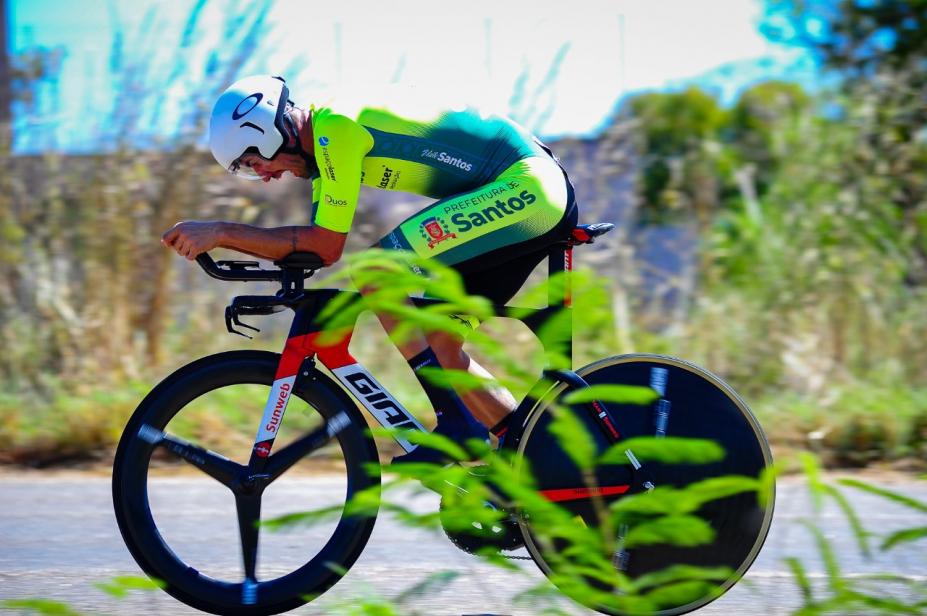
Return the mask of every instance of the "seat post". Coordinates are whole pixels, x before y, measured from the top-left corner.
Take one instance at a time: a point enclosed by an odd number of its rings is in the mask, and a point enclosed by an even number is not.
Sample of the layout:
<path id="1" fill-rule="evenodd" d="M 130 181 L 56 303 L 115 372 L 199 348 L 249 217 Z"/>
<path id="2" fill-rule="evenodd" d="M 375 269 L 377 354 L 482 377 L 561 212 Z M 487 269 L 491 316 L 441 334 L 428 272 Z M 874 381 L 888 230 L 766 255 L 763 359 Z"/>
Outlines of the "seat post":
<path id="1" fill-rule="evenodd" d="M 572 260 L 574 247 L 564 244 L 553 245 L 548 254 L 548 308 L 559 309 L 565 313 L 569 332 L 561 342 L 564 346 L 563 353 L 569 359 L 571 369 L 573 360 L 572 329 L 572 284 L 571 275 L 573 264 Z M 559 278 L 559 284 L 550 284 L 553 278 Z"/>

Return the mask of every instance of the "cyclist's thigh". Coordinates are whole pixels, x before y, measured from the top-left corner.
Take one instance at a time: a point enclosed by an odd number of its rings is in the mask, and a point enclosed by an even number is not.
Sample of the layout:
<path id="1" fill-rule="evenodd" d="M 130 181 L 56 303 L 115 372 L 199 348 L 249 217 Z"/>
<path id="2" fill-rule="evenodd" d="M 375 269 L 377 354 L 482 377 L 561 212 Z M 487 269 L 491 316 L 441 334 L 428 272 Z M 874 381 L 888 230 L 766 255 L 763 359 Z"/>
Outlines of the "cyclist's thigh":
<path id="1" fill-rule="evenodd" d="M 407 219 L 379 242 L 380 247 L 387 249 L 411 250 L 421 257 L 432 258 L 446 265 L 458 266 L 491 252 L 500 251 L 497 262 L 511 259 L 541 248 L 532 240 L 547 239 L 547 235 L 559 229 L 568 211 L 568 192 L 563 172 L 553 159 L 538 156 L 520 160 L 507 169 L 495 180 L 474 190 L 440 200 Z"/>

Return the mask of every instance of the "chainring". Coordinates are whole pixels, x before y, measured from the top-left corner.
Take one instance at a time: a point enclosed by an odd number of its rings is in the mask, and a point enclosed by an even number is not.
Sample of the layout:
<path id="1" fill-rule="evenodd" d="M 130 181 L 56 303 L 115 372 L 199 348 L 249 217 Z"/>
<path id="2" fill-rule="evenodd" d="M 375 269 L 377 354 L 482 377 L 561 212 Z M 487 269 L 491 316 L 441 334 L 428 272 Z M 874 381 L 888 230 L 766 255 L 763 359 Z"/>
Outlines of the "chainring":
<path id="1" fill-rule="evenodd" d="M 444 498 L 442 497 L 439 509 L 442 528 L 449 539 L 456 547 L 467 553 L 474 554 L 485 548 L 491 548 L 497 551 L 510 551 L 523 547 L 524 543 L 519 525 L 512 515 L 490 524 L 485 524 L 479 521 L 473 521 L 463 529 L 459 528 L 459 520 L 455 520 L 455 524 L 448 524 L 448 513 L 451 509 L 447 505 Z M 485 507 L 495 509 L 492 504 L 486 503 Z"/>

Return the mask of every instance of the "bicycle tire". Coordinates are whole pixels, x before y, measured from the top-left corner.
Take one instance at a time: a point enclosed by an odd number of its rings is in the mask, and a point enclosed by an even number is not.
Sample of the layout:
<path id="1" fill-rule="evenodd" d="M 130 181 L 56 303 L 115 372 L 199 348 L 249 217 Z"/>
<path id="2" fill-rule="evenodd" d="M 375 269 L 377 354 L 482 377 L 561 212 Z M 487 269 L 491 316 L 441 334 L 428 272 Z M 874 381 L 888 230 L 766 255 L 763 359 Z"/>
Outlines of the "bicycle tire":
<path id="1" fill-rule="evenodd" d="M 159 383 L 142 402 L 131 417 L 121 438 L 115 455 L 112 487 L 115 512 L 120 531 L 132 556 L 147 575 L 163 583 L 165 591 L 185 604 L 210 613 L 255 616 L 274 614 L 293 609 L 324 593 L 353 565 L 367 543 L 375 522 L 375 514 L 349 515 L 343 511 L 334 531 L 320 551 L 301 567 L 279 578 L 257 581 L 257 587 L 248 588 L 255 598 L 243 603 L 243 579 L 237 583 L 210 578 L 182 561 L 165 541 L 153 517 L 148 497 L 148 471 L 154 446 L 139 437 L 139 430 L 146 424 L 162 431 L 179 411 L 201 396 L 225 386 L 244 384 L 272 385 L 280 356 L 275 353 L 259 351 L 233 351 L 209 356 L 182 367 Z M 376 447 L 356 406 L 336 384 L 319 372 L 311 379 L 298 380 L 292 394 L 301 399 L 327 420 L 344 411 L 351 422 L 333 437 L 344 456 L 347 478 L 346 501 L 359 491 L 372 488 L 379 494 L 380 476 L 369 469 L 378 462 Z"/>
<path id="2" fill-rule="evenodd" d="M 727 450 L 723 461 L 706 465 L 647 465 L 658 485 L 681 487 L 702 479 L 733 474 L 756 477 L 773 462 L 763 430 L 743 400 L 717 376 L 689 362 L 668 356 L 637 354 L 607 358 L 576 370 L 590 385 L 615 384 L 649 386 L 653 368 L 665 369 L 668 376 L 664 398 L 671 402 L 672 414 L 665 427 L 668 436 L 712 439 Z M 767 536 L 774 509 L 775 485 L 769 485 L 764 499 L 755 492 L 739 494 L 705 504 L 697 514 L 710 523 L 717 535 L 710 544 L 687 548 L 659 545 L 643 547 L 621 555 L 623 572 L 632 579 L 681 563 L 702 567 L 726 566 L 734 572 L 704 595 L 680 605 L 660 605 L 656 611 L 639 612 L 657 616 L 678 616 L 702 607 L 725 593 L 743 576 L 757 556 Z M 524 416 L 512 445 L 526 470 L 530 467 L 537 489 L 544 491 L 578 484 L 580 472 L 546 428 L 551 418 L 551 403 L 564 393 L 566 385 L 558 384 L 550 388 Z M 519 522 L 528 552 L 545 575 L 558 585 L 556 566 L 551 564 L 565 544 L 540 540 L 544 529 L 532 527 L 531 517 L 522 513 Z M 607 404 L 623 437 L 654 436 L 655 405 L 644 406 Z M 563 592 L 578 602 L 603 613 L 622 616 L 639 613 L 632 610 L 619 611 L 592 600 L 570 583 L 560 585 Z M 611 444 L 587 410 L 574 415 L 581 418 L 600 453 Z M 595 520 L 589 501 L 578 500 L 562 504 L 589 524 Z M 629 466 L 595 468 L 597 483 L 608 486 L 608 474 L 626 473 L 620 480 L 628 480 Z M 602 497 L 607 504 L 623 497 Z"/>

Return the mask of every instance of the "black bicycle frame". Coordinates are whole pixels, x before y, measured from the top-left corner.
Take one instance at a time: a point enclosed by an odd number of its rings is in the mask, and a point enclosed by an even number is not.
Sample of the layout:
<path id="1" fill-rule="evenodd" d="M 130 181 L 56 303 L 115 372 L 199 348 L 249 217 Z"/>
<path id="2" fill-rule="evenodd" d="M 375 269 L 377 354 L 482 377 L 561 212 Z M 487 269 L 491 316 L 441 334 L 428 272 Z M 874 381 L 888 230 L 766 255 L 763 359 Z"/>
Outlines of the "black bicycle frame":
<path id="1" fill-rule="evenodd" d="M 232 326 L 250 327 L 240 321 L 239 316 L 269 314 L 289 307 L 295 313 L 255 441 L 249 466 L 253 475 L 263 472 L 297 378 L 312 378 L 316 360 L 322 363 L 369 413 L 384 427 L 394 429 L 394 438 L 406 452 L 412 451 L 416 446 L 402 436 L 402 430 L 426 430 L 347 350 L 355 327 L 337 333 L 326 330 L 320 313 L 332 301 L 346 302 L 361 301 L 358 293 L 336 289 L 303 290 L 303 280 L 322 265 L 317 256 L 310 253 L 299 253 L 279 262 L 281 270 L 259 270 L 256 262 L 227 261 L 216 264 L 205 254 L 198 257 L 198 262 L 213 277 L 225 280 L 281 280 L 284 290 L 276 296 L 236 296 L 225 312 L 229 330 L 239 334 Z M 572 291 L 568 274 L 572 269 L 573 246 L 565 243 L 552 246 L 547 256 L 549 278 L 558 282 L 549 286 L 547 306 L 538 309 L 494 304 L 493 313 L 497 316 L 513 318 L 524 322 L 545 345 L 545 351 L 555 351 L 572 361 Z M 570 370 L 546 369 L 543 375 L 550 381 L 564 382 L 571 389 L 587 386 L 581 377 Z M 596 402 L 589 405 L 609 440 L 621 438 L 607 410 Z M 555 338 L 541 336 L 541 329 L 555 316 L 568 326 L 555 328 L 561 334 Z M 441 304 L 441 300 L 426 298 L 410 298 L 417 306 Z"/>

